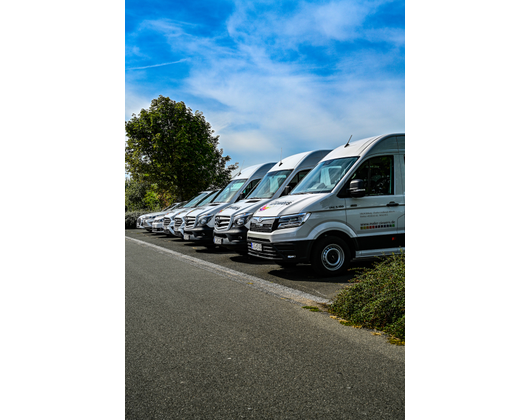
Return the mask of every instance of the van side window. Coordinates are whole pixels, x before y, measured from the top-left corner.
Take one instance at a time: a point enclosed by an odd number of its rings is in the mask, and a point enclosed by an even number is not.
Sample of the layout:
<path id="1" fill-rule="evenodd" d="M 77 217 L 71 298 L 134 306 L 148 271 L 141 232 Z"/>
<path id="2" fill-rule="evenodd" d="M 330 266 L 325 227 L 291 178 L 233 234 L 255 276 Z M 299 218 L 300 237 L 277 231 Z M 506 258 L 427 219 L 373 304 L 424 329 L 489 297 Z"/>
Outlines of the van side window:
<path id="1" fill-rule="evenodd" d="M 291 179 L 291 180 L 288 185 L 291 189 L 295 187 L 310 171 L 311 170 L 303 170 L 299 172 Z"/>
<path id="2" fill-rule="evenodd" d="M 389 195 L 394 195 L 394 176 L 393 156 L 377 156 L 369 159 L 363 163 L 353 175 L 350 181 L 354 179 L 363 179 L 367 197 L 368 196 Z"/>

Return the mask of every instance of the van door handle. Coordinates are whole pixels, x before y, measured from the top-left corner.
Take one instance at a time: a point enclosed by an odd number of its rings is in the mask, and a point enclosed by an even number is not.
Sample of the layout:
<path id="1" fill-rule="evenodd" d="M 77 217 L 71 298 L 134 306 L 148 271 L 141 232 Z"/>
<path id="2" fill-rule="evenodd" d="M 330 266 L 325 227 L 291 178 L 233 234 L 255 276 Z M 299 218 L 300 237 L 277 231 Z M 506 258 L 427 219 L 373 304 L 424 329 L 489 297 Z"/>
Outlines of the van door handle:
<path id="1" fill-rule="evenodd" d="M 399 203 L 397 203 L 393 201 L 390 202 L 386 205 L 389 206 L 399 206 Z"/>

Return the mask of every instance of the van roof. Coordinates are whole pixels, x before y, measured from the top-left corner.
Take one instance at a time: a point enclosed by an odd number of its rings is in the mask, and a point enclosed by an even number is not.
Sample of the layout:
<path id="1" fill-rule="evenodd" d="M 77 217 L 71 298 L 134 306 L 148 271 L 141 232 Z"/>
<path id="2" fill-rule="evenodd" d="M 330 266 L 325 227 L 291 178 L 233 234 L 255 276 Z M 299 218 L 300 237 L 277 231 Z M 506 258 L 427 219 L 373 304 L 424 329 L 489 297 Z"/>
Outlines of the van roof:
<path id="1" fill-rule="evenodd" d="M 265 173 L 273 166 L 275 165 L 275 162 L 269 162 L 251 166 L 244 169 L 239 173 L 232 178 L 232 180 L 239 179 L 247 179 L 251 177 L 255 174 L 262 171 Z"/>
<path id="2" fill-rule="evenodd" d="M 326 149 L 324 150 L 317 150 L 300 153 L 287 157 L 283 159 L 279 162 L 274 165 L 268 172 L 272 172 L 281 170 L 294 169 L 302 163 L 306 164 L 310 164 L 313 159 L 315 165 L 330 152 L 333 150 L 329 149 Z"/>
<path id="3" fill-rule="evenodd" d="M 371 137 L 358 140 L 352 141 L 346 145 L 341 145 L 325 156 L 324 160 L 336 159 L 337 158 L 355 156 L 359 156 L 377 143 L 389 137 L 404 136 L 404 133 L 394 133 L 392 134 L 388 134 Z"/>

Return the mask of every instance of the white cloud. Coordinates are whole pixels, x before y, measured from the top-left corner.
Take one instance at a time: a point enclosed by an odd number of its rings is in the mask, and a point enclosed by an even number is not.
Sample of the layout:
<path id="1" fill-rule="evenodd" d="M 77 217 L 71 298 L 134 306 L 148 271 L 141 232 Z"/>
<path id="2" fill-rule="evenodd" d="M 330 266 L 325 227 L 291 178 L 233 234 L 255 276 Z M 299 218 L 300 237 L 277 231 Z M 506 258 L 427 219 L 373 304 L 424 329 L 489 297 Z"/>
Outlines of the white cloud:
<path id="1" fill-rule="evenodd" d="M 179 92 L 202 100 L 201 109 L 220 138 L 220 144 L 233 161 L 245 162 L 245 166 L 278 159 L 282 148 L 284 156 L 318 148 L 333 148 L 347 141 L 350 135 L 355 139 L 396 131 L 404 131 L 404 81 L 401 76 L 397 78 L 387 73 L 394 63 L 402 64 L 403 31 L 392 29 L 362 29 L 363 22 L 380 2 L 333 1 L 326 4 L 300 3 L 300 7 L 285 16 L 272 10 L 262 14 L 260 19 L 253 18 L 255 3 L 238 3 L 235 12 L 227 22 L 227 30 L 235 43 L 225 42 L 221 45 L 218 38 L 203 38 L 186 33 L 181 23 L 168 21 L 150 21 L 143 26 L 162 34 L 175 52 L 188 57 L 190 66 L 189 74 Z M 297 48 L 302 43 L 321 45 L 333 41 L 351 40 L 357 37 L 371 41 L 388 43 L 390 47 L 384 55 L 373 51 L 364 51 L 338 56 L 330 75 L 319 75 L 303 61 L 282 62 L 274 57 L 278 49 Z M 133 96 L 127 107 L 138 112 L 142 98 Z"/>
<path id="2" fill-rule="evenodd" d="M 208 111 L 209 118 L 223 142 L 225 150 L 231 151 L 237 148 L 238 153 L 258 153 L 251 164 L 264 158 L 263 150 L 271 150 L 278 154 L 281 147 L 286 152 L 291 150 L 291 154 L 313 149 L 338 146 L 352 134 L 355 139 L 383 133 L 404 130 L 404 102 L 402 81 L 387 81 L 376 83 L 341 78 L 339 85 L 328 84 L 316 78 L 285 75 L 278 77 L 269 75 L 258 81 L 255 76 L 238 73 L 226 79 L 223 85 L 215 84 L 215 78 L 203 77 L 198 74 L 191 78 L 194 93 L 206 97 L 214 98 L 228 105 L 229 111 L 217 112 L 212 110 Z M 244 128 L 246 124 L 251 125 L 248 129 Z"/>
<path id="3" fill-rule="evenodd" d="M 227 25 L 230 35 L 247 43 L 259 43 L 263 40 L 273 38 L 285 48 L 297 48 L 299 44 L 323 45 L 331 41 L 351 41 L 357 38 L 364 38 L 365 34 L 362 28 L 365 19 L 381 5 L 387 2 L 383 0 L 377 1 L 360 1 L 343 0 L 324 3 L 316 3 L 300 2 L 298 7 L 290 14 L 274 7 L 266 11 L 260 12 L 258 17 L 254 3 L 238 3 L 237 11 L 230 18 Z"/>

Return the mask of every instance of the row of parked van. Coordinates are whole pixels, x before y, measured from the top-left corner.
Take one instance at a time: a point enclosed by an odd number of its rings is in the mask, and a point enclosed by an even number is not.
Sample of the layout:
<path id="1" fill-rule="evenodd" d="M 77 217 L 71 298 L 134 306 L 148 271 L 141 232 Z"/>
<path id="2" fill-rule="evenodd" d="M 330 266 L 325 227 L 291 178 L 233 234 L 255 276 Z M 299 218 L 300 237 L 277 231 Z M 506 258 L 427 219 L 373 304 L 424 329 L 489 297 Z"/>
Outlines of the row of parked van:
<path id="1" fill-rule="evenodd" d="M 273 261 L 283 266 L 309 262 L 318 274 L 326 276 L 345 272 L 352 258 L 370 257 L 397 252 L 405 247 L 405 134 L 388 134 L 349 142 L 332 150 L 317 150 L 293 155 L 276 163 L 272 162 L 249 167 L 239 172 L 223 190 L 204 191 L 186 203 L 177 203 L 161 212 L 143 215 L 137 219 L 137 227 L 156 233 L 162 233 L 209 247 L 221 246 Z"/>

